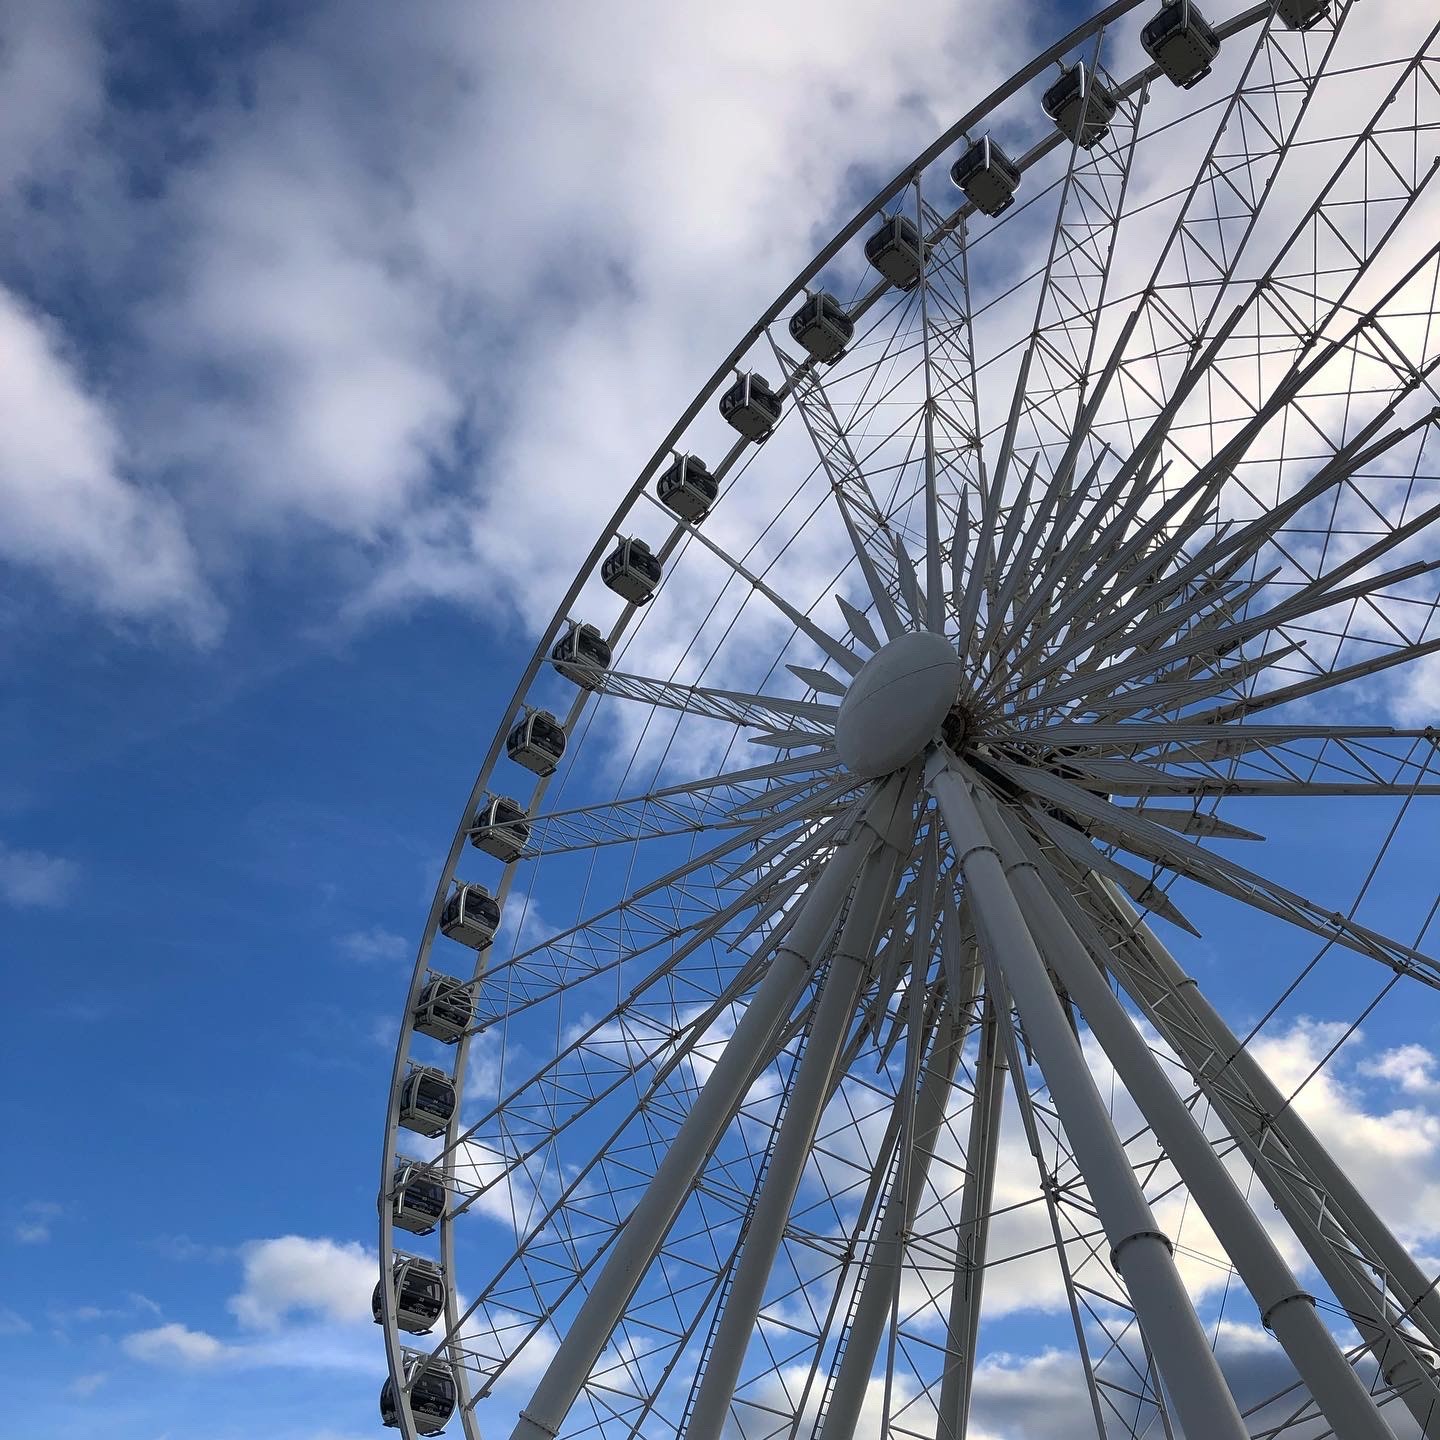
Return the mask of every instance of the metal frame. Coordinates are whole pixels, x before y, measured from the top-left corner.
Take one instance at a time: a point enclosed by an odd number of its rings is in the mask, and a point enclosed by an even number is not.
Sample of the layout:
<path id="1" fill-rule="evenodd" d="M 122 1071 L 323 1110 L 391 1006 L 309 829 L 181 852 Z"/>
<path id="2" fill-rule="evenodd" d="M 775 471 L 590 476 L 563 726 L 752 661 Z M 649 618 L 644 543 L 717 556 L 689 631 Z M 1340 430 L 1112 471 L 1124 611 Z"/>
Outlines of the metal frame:
<path id="1" fill-rule="evenodd" d="M 1157 66 L 1120 81 L 1105 69 L 1106 36 L 1141 0 L 1120 0 L 1042 54 L 933 143 L 849 222 L 753 326 L 650 458 L 560 604 L 499 723 L 438 883 L 405 1006 L 411 1017 L 433 958 L 440 909 L 464 859 L 469 829 L 517 717 L 548 704 L 571 739 L 559 769 L 529 787 L 526 847 L 491 885 L 514 935 L 472 958 L 475 1025 L 438 1058 L 405 1022 L 396 1052 L 379 1194 L 381 1274 L 398 1254 L 390 1218 L 399 1089 L 410 1063 L 441 1063 L 462 1095 L 478 1041 L 554 1017 L 554 1053 L 508 1062 L 493 1106 L 460 1106 L 432 1157 L 451 1198 L 437 1230 L 447 1309 L 431 1354 L 453 1368 L 466 1435 L 529 1341 L 556 1342 L 511 1440 L 573 1434 L 850 1440 L 878 1400 L 882 1434 L 961 1439 L 970 1425 L 986 1275 L 1017 1259 L 993 1245 L 998 1140 L 1007 1073 L 1041 1178 L 1038 1193 L 1098 1433 L 1249 1435 L 1155 1214 L 1176 1187 L 1190 1195 L 1303 1382 L 1285 1429 L 1322 1419 L 1341 1435 L 1394 1440 L 1383 1401 L 1428 1426 L 1439 1409 L 1440 1302 L 1425 1276 L 1131 907 L 1189 926 L 1170 885 L 1179 878 L 1276 917 L 1385 968 L 1396 984 L 1440 989 L 1440 962 L 1211 848 L 1259 837 L 1214 813 L 1222 798 L 1440 794 L 1434 731 L 1316 724 L 1282 710 L 1440 649 L 1434 539 L 1440 246 L 1401 256 L 1408 220 L 1440 163 L 1395 142 L 1440 128 L 1440 26 L 1393 64 L 1394 80 L 1371 117 L 1346 116 L 1329 177 L 1255 282 L 1240 279 L 1353 6 L 1300 36 L 1257 5 L 1215 26 L 1227 45 L 1250 45 L 1224 106 L 1187 100 L 1166 120 Z M 743 554 L 721 536 L 760 449 L 740 438 L 711 471 L 721 490 L 707 515 L 680 522 L 646 489 L 730 375 L 765 364 L 779 363 L 783 412 L 767 460 L 800 428 L 814 461 Z M 1081 59 L 1119 101 L 1106 141 L 1085 152 L 1038 119 L 1017 201 L 990 223 L 968 203 L 947 214 L 934 201 L 952 146 L 1065 59 Z M 868 783 L 842 766 L 835 731 L 896 640 L 921 628 L 947 637 L 966 664 L 946 720 L 893 776 Z M 913 215 L 930 260 L 906 294 L 866 279 L 845 304 L 855 336 L 833 364 L 794 359 L 771 332 L 883 213 Z M 605 637 L 614 658 L 559 707 L 549 648 L 642 499 L 666 520 L 654 606 L 620 608 Z M 1169 1044 L 1366 1344 L 1344 1355 L 1104 974 Z M 1122 294 L 1138 155 L 1188 122 L 1203 148 L 1146 286 Z M 673 673 L 643 674 L 651 617 L 700 565 L 720 586 Z M 663 741 L 653 780 L 589 794 L 581 765 L 618 714 L 642 717 L 629 766 Z M 985 326 L 1005 305 L 1032 313 L 1002 421 L 985 427 L 998 351 Z M 458 1234 L 477 1212 L 511 1215 L 515 1250 L 487 1279 L 466 1277 Z M 718 661 L 742 616 L 789 629 L 766 671 L 735 680 Z M 537 877 L 584 866 L 575 923 L 526 933 Z M 1104 1052 L 1146 1119 L 1143 1133 L 1121 1134 L 1081 1050 L 1082 1033 Z M 838 535 L 842 568 L 810 605 L 791 598 L 812 528 Z M 1051 227 L 1042 267 L 995 285 L 996 250 L 1042 217 Z M 703 727 L 727 737 L 712 772 L 662 778 L 671 748 Z M 414 1436 L 390 1285 L 381 1285 L 382 1317 L 406 1440 Z M 1395 281 L 1375 300 L 1362 285 L 1383 263 Z M 1355 1366 L 1369 1353 L 1381 1372 L 1368 1389 Z"/>

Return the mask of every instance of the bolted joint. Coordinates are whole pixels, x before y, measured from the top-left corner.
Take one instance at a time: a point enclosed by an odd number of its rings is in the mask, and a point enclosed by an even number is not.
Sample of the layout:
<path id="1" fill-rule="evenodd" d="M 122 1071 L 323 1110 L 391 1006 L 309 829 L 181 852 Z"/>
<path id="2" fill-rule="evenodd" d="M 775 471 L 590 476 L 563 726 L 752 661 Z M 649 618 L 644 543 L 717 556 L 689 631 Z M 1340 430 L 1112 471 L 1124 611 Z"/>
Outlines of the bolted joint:
<path id="1" fill-rule="evenodd" d="M 1173 1245 L 1168 1236 L 1158 1230 L 1140 1230 L 1127 1235 L 1113 1245 L 1110 1254 L 1111 1266 L 1119 1270 L 1119 1258 L 1123 1250 L 1136 1241 L 1148 1239 L 1157 1240 L 1163 1244 L 1168 1254 L 1173 1255 Z"/>
<path id="2" fill-rule="evenodd" d="M 1314 1307 L 1316 1303 L 1315 1296 L 1303 1291 L 1297 1291 L 1282 1297 L 1272 1303 L 1262 1312 L 1260 1317 L 1262 1325 L 1266 1330 L 1273 1332 L 1272 1317 L 1285 1306 L 1294 1303 L 1304 1303 Z"/>
<path id="3" fill-rule="evenodd" d="M 519 1415 L 520 1420 L 534 1427 L 553 1439 L 559 1432 L 559 1425 L 553 1425 L 541 1418 L 534 1415 L 527 1410 L 522 1410 Z"/>

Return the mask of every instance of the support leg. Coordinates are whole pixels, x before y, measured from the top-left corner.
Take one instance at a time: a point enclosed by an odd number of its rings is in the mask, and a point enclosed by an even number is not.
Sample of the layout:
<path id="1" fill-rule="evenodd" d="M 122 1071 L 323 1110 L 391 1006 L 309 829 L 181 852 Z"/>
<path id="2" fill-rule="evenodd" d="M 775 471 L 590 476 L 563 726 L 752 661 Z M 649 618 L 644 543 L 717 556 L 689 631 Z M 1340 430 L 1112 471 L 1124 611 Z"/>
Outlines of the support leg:
<path id="1" fill-rule="evenodd" d="M 941 1387 L 936 1440 L 965 1440 L 970 1409 L 990 1215 L 992 1209 L 998 1139 L 1007 1064 L 1005 1046 L 999 1027 L 1008 1023 L 1008 1014 L 1000 1015 L 992 995 L 987 992 L 983 1017 L 980 1049 L 976 1064 L 976 1081 L 966 1153 L 966 1178 L 956 1239 L 957 1248 L 948 1327 L 947 1354 Z"/>
<path id="2" fill-rule="evenodd" d="M 976 807 L 971 780 L 959 763 L 937 750 L 927 765 L 925 780 L 941 806 L 972 905 L 983 952 L 1005 978 L 1111 1244 L 1113 1264 L 1125 1282 L 1185 1432 L 1215 1440 L 1249 1440 L 1247 1431 L 1176 1269 L 1170 1242 L 1161 1234 L 1050 981 L 1049 976 Z"/>
<path id="3" fill-rule="evenodd" d="M 690 1418 L 686 1440 L 718 1440 L 726 1426 L 727 1416 L 775 1260 L 830 1089 L 831 1079 L 854 1016 L 859 994 L 872 957 L 886 903 L 892 896 L 898 851 L 878 843 L 866 862 L 830 963 L 780 1131 Z M 914 832 L 906 828 L 906 850 Z"/>
<path id="4" fill-rule="evenodd" d="M 849 889 L 875 841 L 910 804 L 908 777 L 893 777 L 878 788 L 849 838 L 838 847 L 802 902 L 797 917 L 646 1190 L 615 1241 L 607 1260 L 516 1424 L 510 1440 L 553 1440 L 686 1200 L 696 1178 L 771 1050 L 771 1044 L 829 937 Z"/>
<path id="5" fill-rule="evenodd" d="M 1395 1440 L 1390 1429 L 1316 1312 L 1313 1297 L 1304 1292 L 1178 1093 L 1172 1085 L 1044 884 L 1037 851 L 986 795 L 978 802 L 985 827 L 998 850 L 1046 959 L 1082 1014 L 1258 1305 L 1263 1323 L 1276 1335 L 1333 1431 L 1349 1440 Z"/>

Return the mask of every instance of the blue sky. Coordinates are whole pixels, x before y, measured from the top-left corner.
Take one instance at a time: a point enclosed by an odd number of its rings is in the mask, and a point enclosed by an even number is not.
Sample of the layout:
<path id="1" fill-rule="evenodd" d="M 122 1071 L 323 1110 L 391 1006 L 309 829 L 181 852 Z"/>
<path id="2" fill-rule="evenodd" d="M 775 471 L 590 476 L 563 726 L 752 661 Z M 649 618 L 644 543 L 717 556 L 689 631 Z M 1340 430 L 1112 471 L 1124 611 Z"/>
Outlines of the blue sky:
<path id="1" fill-rule="evenodd" d="M 456 812 L 531 642 L 615 496 L 731 339 L 872 184 L 1072 17 L 1066 6 L 915 4 L 913 22 L 940 41 L 920 48 L 894 33 L 888 5 L 733 7 L 745 26 L 638 2 L 617 11 L 634 42 L 612 55 L 601 19 L 554 3 L 486 17 L 474 6 L 199 4 L 113 8 L 0 1 L 0 855 L 0 925 L 10 989 L 4 1044 L 11 1181 L 0 1214 L 9 1282 L 0 1301 L 0 1355 L 26 1438 L 350 1440 L 373 1433 L 382 1355 L 367 1314 L 375 1186 L 391 1048 L 413 946 Z M 1440 1249 L 1420 1214 L 1440 1190 L 1440 1004 L 1393 994 L 1313 1091 L 1317 1124 L 1346 1141 L 1417 1245 Z M 1302 818 L 1270 805 L 1233 812 L 1271 837 L 1269 872 L 1346 905 L 1395 809 L 1328 804 Z M 1315 947 L 1197 895 L 1186 903 L 1207 939 L 1179 950 L 1235 1019 L 1257 1016 Z M 1270 1059 L 1297 1079 L 1384 978 L 1353 955 L 1332 955 L 1272 1029 Z M 1416 806 L 1362 913 L 1407 940 L 1433 897 L 1437 814 Z M 1049 1316 L 999 1321 L 1000 1376 L 1017 1375 L 1056 1333 Z"/>

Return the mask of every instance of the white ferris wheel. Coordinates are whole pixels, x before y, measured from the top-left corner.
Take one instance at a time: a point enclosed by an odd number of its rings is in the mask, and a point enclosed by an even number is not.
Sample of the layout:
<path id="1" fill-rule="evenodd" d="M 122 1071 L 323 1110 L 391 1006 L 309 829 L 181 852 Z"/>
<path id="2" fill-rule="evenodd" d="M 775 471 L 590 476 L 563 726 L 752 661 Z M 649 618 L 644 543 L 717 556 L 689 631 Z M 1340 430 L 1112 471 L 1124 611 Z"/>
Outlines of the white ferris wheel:
<path id="1" fill-rule="evenodd" d="M 506 705 L 445 861 L 405 1003 L 385 1125 L 375 1312 L 389 1353 L 381 1416 L 406 1436 L 714 1440 L 960 1439 L 977 1431 L 999 1286 L 1036 1285 L 1079 1396 L 1064 1437 L 1440 1436 L 1440 1290 L 1255 1055 L 1253 1016 L 1226 1016 L 1176 958 L 1195 911 L 1228 917 L 1223 965 L 1261 974 L 1281 1005 L 1323 956 L 1363 986 L 1432 1006 L 1440 970 L 1424 943 L 1358 919 L 1354 893 L 1309 893 L 1241 818 L 1283 816 L 1289 836 L 1367 795 L 1396 816 L 1369 875 L 1386 865 L 1440 786 L 1435 732 L 1388 725 L 1406 664 L 1440 651 L 1440 225 L 1431 191 L 1440 129 L 1440 37 L 1432 7 L 1365 0 L 1274 0 L 1220 15 L 1221 0 L 1115 0 L 977 103 L 854 216 L 750 327 L 621 498 Z M 1215 1277 L 1234 1316 L 1262 1329 L 1280 1384 L 1260 1399 L 1238 1395 L 1216 1352 Z M 1266 952 L 1281 931 L 1317 954 L 1301 967 Z"/>

